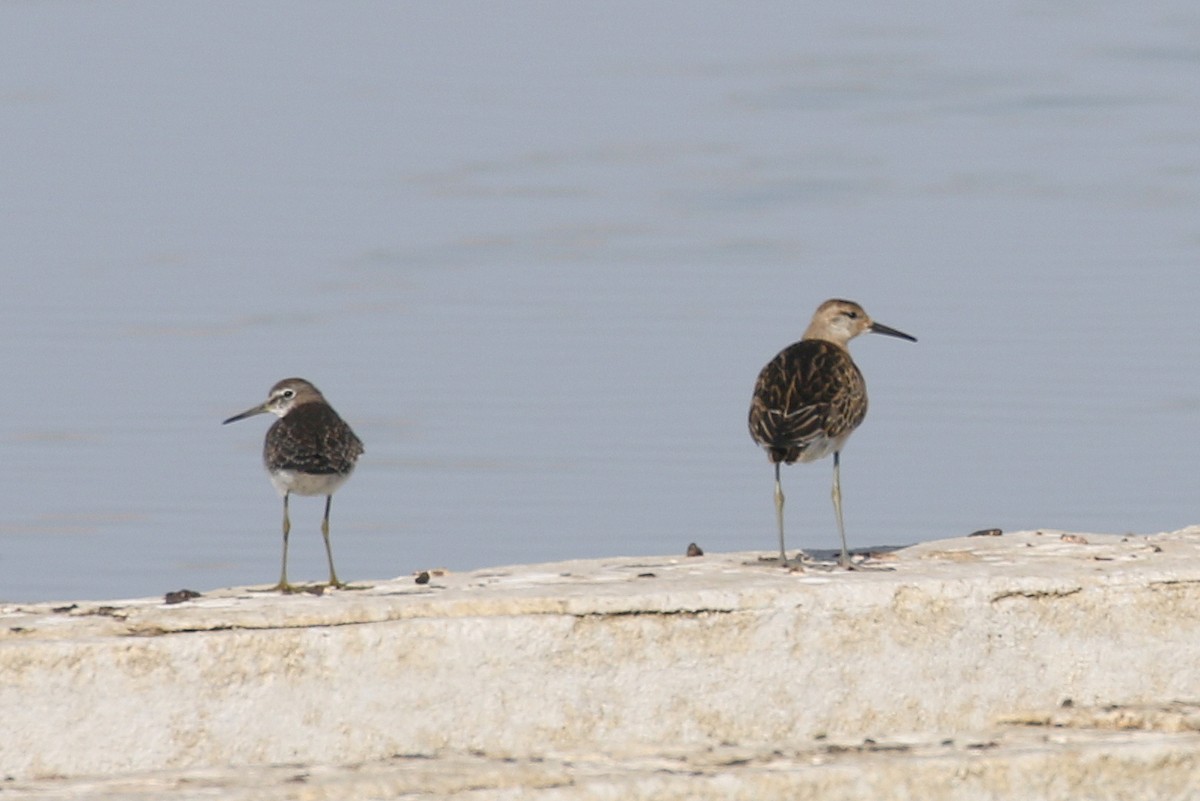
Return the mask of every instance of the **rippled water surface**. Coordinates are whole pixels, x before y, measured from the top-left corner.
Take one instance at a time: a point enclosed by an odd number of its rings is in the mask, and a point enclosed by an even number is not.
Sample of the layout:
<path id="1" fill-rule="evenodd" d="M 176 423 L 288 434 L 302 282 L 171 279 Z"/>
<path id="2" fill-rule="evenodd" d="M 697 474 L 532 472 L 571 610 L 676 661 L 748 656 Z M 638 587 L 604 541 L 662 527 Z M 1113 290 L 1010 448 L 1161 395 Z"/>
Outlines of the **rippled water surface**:
<path id="1" fill-rule="evenodd" d="M 0 4 L 0 190 L 3 503 L 0 507 L 0 600 L 111 598 L 275 581 L 281 506 L 258 461 L 267 418 L 220 426 L 289 374 L 314 380 L 367 444 L 364 460 L 333 504 L 334 549 L 343 578 L 386 578 L 433 566 L 456 568 L 593 556 L 775 547 L 770 466 L 745 431 L 750 388 L 761 365 L 801 334 L 814 307 L 828 296 L 849 296 L 920 343 L 866 336 L 852 347 L 871 388 L 872 412 L 843 455 L 843 490 L 851 545 L 905 543 L 994 527 L 1149 533 L 1197 523 L 1195 449 L 1200 408 L 1200 7 L 1192 3 L 995 3 L 966 12 L 954 4 L 760 4 L 752 15 L 735 4 L 535 3 L 502 4 L 32 2 Z M 791 545 L 826 549 L 836 545 L 827 461 L 786 470 Z M 293 502 L 292 577 L 323 578 L 319 498 Z"/>

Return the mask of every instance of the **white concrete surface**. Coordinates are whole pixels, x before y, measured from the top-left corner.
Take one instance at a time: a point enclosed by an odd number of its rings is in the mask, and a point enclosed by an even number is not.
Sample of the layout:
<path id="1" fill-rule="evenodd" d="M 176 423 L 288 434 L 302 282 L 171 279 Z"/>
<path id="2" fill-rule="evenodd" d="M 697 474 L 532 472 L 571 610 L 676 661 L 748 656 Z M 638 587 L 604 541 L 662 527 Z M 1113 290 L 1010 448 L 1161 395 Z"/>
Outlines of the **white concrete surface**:
<path id="1" fill-rule="evenodd" d="M 132 798 L 225 782 L 221 797 L 392 797 L 405 793 L 469 798 L 763 798 L 771 786 L 800 798 L 809 788 L 826 798 L 899 797 L 904 775 L 919 783 L 921 798 L 1136 797 L 1116 795 L 985 795 L 984 784 L 1076 789 L 1101 776 L 1108 791 L 1154 767 L 1164 792 L 1200 780 L 1195 702 L 1200 691 L 1200 527 L 1151 537 L 1032 532 L 931 542 L 882 556 L 857 571 L 787 570 L 756 562 L 757 554 L 582 561 L 434 576 L 424 587 L 407 577 L 319 597 L 226 590 L 171 607 L 156 599 L 0 608 L 0 793 L 38 795 L 92 791 Z"/>
<path id="2" fill-rule="evenodd" d="M 593 751 L 507 759 L 451 752 L 418 757 L 396 757 L 351 765 L 305 764 L 259 767 L 212 767 L 88 779 L 12 781 L 0 791 L 5 799 L 104 798 L 110 801 L 347 801 L 353 799 L 449 799 L 453 801 L 499 801 L 504 798 L 537 801 L 773 801 L 777 799 L 818 799 L 825 801 L 916 799 L 923 801 L 1083 801 L 1087 799 L 1193 799 L 1200 779 L 1200 736 L 1130 732 L 1039 732 L 1009 731 L 984 739 L 968 739 L 953 743 L 893 742 L 850 745 L 820 744 L 804 749 L 749 749 L 730 746 L 693 750 L 663 748 L 657 753 L 615 756 Z"/>

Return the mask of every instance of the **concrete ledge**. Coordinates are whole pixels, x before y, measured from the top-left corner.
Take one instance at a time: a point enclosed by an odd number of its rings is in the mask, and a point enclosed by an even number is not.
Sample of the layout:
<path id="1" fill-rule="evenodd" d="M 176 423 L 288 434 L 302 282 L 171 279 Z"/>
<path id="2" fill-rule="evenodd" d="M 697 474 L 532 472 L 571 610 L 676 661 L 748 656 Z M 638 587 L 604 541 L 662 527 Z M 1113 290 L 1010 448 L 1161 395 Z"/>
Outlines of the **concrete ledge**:
<path id="1" fill-rule="evenodd" d="M 792 798 L 831 801 L 898 798 L 931 801 L 963 801 L 1110 798 L 1191 799 L 1200 780 L 1200 735 L 1060 731 L 1048 735 L 1017 731 L 955 745 L 903 742 L 819 746 L 800 751 L 747 749 L 729 746 L 693 751 L 665 748 L 656 754 L 554 753 L 545 757 L 500 759 L 452 752 L 394 758 L 344 766 L 310 765 L 195 769 L 92 779 L 9 782 L 2 789 L 5 798 L 102 797 L 110 801 L 212 801 L 307 801 L 392 798 L 485 801 L 520 798 L 532 801 L 689 801 Z"/>
<path id="2" fill-rule="evenodd" d="M 1136 771 L 1152 762 L 1161 781 L 1200 780 L 1194 719 L 1187 702 L 1200 698 L 1200 527 L 1148 538 L 1032 532 L 927 543 L 873 559 L 872 570 L 791 572 L 757 563 L 755 554 L 575 562 L 436 576 L 425 586 L 409 577 L 321 597 L 223 591 L 171 607 L 156 600 L 11 606 L 0 609 L 0 707 L 5 714 L 0 760 L 5 792 L 98 782 L 118 793 L 119 777 L 171 784 L 191 776 L 241 776 L 268 784 L 291 771 L 307 773 L 305 797 L 319 798 L 322 780 L 338 798 L 359 780 L 418 794 L 447 765 L 448 776 L 495 775 L 495 787 L 545 787 L 546 799 L 566 790 L 622 783 L 622 798 L 727 797 L 730 787 L 794 792 L 810 785 L 870 798 L 876 773 L 959 776 L 967 766 L 1010 784 L 1038 764 L 1045 780 L 1069 782 L 1068 764 L 1095 775 Z M 1134 710 L 1124 726 L 1140 731 L 1112 734 L 1102 720 L 1115 709 Z M 699 766 L 676 775 L 656 760 Z M 268 793 L 246 784 L 247 797 L 293 797 Z M 867 738 L 905 748 L 874 751 Z M 477 776 L 460 791 L 489 786 Z"/>

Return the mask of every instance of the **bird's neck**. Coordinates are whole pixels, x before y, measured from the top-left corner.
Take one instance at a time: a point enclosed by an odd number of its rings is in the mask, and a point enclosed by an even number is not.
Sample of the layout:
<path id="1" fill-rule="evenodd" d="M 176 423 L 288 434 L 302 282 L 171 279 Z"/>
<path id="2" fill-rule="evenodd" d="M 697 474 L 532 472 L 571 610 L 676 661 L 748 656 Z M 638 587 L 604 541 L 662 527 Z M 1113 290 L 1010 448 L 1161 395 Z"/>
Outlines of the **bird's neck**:
<path id="1" fill-rule="evenodd" d="M 819 329 L 815 329 L 810 326 L 803 335 L 802 340 L 814 340 L 827 342 L 843 350 L 848 350 L 847 346 L 848 340 L 844 338 L 833 335 L 826 331 Z"/>

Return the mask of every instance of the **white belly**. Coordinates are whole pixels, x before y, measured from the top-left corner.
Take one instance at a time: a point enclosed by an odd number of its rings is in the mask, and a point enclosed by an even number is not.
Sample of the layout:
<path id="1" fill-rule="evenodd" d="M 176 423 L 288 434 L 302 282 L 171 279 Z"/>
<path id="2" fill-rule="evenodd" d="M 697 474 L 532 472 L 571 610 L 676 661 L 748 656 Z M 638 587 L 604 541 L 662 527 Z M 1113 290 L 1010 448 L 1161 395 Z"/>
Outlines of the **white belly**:
<path id="1" fill-rule="evenodd" d="M 835 452 L 840 452 L 848 439 L 850 431 L 836 439 L 821 435 L 815 438 L 805 447 L 797 461 L 804 463 L 816 461 L 826 457 Z"/>
<path id="2" fill-rule="evenodd" d="M 323 495 L 331 495 L 349 478 L 349 474 L 311 474 L 288 470 L 273 471 L 270 475 L 273 484 L 281 495 L 288 493 L 308 496 Z"/>

